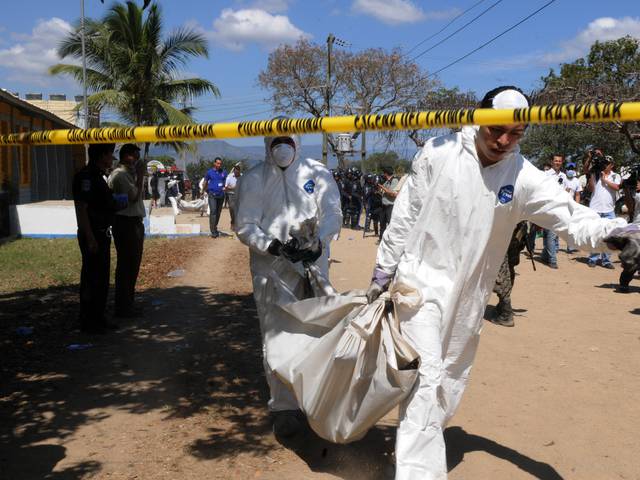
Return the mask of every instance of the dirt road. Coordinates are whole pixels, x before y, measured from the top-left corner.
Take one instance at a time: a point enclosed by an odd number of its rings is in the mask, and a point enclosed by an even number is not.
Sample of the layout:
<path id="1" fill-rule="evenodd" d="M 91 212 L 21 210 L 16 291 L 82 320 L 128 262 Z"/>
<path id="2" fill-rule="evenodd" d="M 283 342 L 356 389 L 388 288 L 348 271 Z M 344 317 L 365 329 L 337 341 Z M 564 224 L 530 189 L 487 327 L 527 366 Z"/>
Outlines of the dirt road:
<path id="1" fill-rule="evenodd" d="M 272 436 L 266 408 L 267 393 L 262 371 L 259 332 L 251 291 L 247 251 L 234 237 L 216 239 L 202 238 L 203 253 L 185 267 L 186 275 L 173 279 L 166 288 L 145 290 L 142 295 L 148 312 L 144 319 L 128 322 L 120 331 L 95 341 L 91 349 L 69 352 L 40 375 L 21 377 L 14 392 L 2 399 L 1 411 L 10 421 L 0 428 L 2 478 L 101 479 L 383 479 L 392 474 L 394 430 L 393 414 L 361 441 L 345 446 L 331 445 L 309 433 L 284 446 Z M 612 289 L 619 273 L 600 268 L 590 269 L 575 255 L 559 254 L 559 271 L 539 265 L 536 273 L 523 258 L 512 300 L 518 312 L 515 329 L 486 324 L 470 385 L 459 411 L 446 432 L 451 479 L 485 478 L 502 479 L 535 478 L 640 478 L 640 462 L 637 458 L 637 430 L 640 425 L 640 315 L 640 287 L 634 286 L 630 295 L 615 294 Z M 332 280 L 339 290 L 366 287 L 374 261 L 375 239 L 347 229 L 332 247 Z M 221 227 L 229 230 L 226 216 Z"/>

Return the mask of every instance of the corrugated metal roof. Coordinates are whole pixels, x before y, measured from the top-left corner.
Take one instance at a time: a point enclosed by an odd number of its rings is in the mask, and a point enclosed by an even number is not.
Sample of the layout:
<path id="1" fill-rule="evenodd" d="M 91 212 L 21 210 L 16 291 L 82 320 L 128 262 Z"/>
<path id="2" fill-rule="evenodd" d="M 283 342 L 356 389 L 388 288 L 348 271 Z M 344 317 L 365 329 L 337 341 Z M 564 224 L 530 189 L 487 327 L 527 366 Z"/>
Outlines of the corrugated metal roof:
<path id="1" fill-rule="evenodd" d="M 37 107 L 24 100 L 21 99 L 4 90 L 0 89 L 0 100 L 14 106 L 14 107 L 45 118 L 54 123 L 56 128 L 74 129 L 79 128 L 72 124 L 52 113 Z"/>

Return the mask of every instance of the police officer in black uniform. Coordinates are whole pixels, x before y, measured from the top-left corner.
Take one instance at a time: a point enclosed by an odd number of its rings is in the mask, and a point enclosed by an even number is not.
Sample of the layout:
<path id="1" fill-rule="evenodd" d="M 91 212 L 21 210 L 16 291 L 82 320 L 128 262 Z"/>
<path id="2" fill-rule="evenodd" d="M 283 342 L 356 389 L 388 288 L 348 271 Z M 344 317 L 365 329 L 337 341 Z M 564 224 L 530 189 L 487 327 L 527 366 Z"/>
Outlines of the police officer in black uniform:
<path id="1" fill-rule="evenodd" d="M 112 166 L 115 144 L 94 144 L 89 147 L 89 163 L 73 177 L 73 193 L 78 229 L 77 237 L 82 257 L 82 266 L 80 284 L 80 330 L 86 333 L 103 333 L 111 326 L 105 319 L 105 309 L 109 285 L 110 265 L 110 246 L 111 242 L 110 229 L 115 211 L 124 205 L 124 199 L 118 204 L 106 182 L 104 176 Z"/>

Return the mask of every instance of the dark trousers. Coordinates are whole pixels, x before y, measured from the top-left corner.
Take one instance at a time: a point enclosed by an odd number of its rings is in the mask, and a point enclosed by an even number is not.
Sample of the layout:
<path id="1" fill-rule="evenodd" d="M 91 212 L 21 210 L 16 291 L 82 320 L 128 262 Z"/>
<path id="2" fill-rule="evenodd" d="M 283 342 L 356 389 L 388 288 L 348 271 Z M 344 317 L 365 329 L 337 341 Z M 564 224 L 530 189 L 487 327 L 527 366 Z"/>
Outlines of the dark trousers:
<path id="1" fill-rule="evenodd" d="M 637 270 L 637 269 L 633 267 L 631 268 L 627 268 L 625 267 L 621 273 L 619 278 L 619 282 L 620 286 L 627 287 L 628 287 L 635 274 Z"/>
<path id="2" fill-rule="evenodd" d="M 380 238 L 381 240 L 387 226 L 391 220 L 393 205 L 382 205 L 380 212 Z"/>
<path id="3" fill-rule="evenodd" d="M 106 322 L 104 316 L 109 286 L 110 268 L 110 250 L 111 240 L 105 231 L 95 231 L 94 235 L 99 249 L 96 253 L 90 253 L 85 237 L 78 232 L 78 241 L 82 258 L 82 264 L 80 280 L 80 322 L 82 330 L 89 330 L 98 329 L 104 326 Z"/>
<path id="4" fill-rule="evenodd" d="M 229 210 L 231 221 L 231 226 L 234 227 L 235 225 L 235 217 L 237 206 L 236 195 L 234 194 L 228 194 L 228 198 Z"/>
<path id="5" fill-rule="evenodd" d="M 208 199 L 210 212 L 209 223 L 210 227 L 210 231 L 212 235 L 218 235 L 218 225 L 224 201 L 224 196 L 216 197 L 209 193 Z"/>
<path id="6" fill-rule="evenodd" d="M 115 215 L 113 226 L 113 234 L 117 255 L 117 260 L 115 278 L 115 310 L 117 314 L 125 313 L 133 307 L 136 281 L 138 276 L 142 257 L 144 238 L 144 228 L 142 217 L 132 217 L 120 215 Z"/>

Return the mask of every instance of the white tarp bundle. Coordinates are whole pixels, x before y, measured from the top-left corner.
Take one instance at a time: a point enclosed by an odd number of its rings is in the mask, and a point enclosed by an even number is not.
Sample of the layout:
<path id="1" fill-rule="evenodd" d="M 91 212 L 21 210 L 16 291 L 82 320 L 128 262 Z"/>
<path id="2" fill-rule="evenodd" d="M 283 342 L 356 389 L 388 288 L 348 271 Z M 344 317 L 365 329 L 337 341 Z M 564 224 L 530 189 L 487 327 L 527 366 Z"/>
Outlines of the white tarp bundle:
<path id="1" fill-rule="evenodd" d="M 190 201 L 181 200 L 183 195 L 179 194 L 175 197 L 169 197 L 170 202 L 175 216 L 179 215 L 181 211 L 195 212 L 199 212 L 203 213 L 207 210 L 208 206 L 208 202 L 206 198 L 200 198 Z"/>
<path id="2" fill-rule="evenodd" d="M 397 291 L 380 297 L 377 301 L 369 305 L 362 290 L 338 294 L 315 266 L 303 269 L 279 257 L 274 263 L 275 275 L 271 277 L 268 287 L 269 300 L 279 307 L 273 315 L 278 318 L 268 319 L 265 354 L 271 368 L 293 391 L 312 428 L 320 436 L 335 443 L 345 443 L 362 438 L 371 427 L 410 393 L 418 377 L 419 355 L 401 335 L 392 302 L 414 302 L 415 298 Z M 289 275 L 297 275 L 300 280 L 294 292 L 279 279 Z"/>

